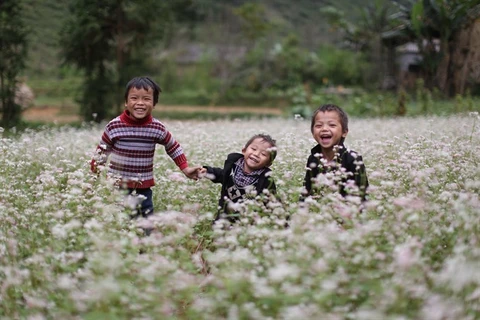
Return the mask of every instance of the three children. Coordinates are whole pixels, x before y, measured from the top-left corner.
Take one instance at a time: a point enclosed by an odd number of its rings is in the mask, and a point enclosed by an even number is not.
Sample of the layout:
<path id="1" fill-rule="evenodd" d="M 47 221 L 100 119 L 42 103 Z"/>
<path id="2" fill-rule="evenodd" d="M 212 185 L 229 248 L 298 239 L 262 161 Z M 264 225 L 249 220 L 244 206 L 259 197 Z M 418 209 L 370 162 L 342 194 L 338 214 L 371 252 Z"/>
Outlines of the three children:
<path id="1" fill-rule="evenodd" d="M 206 166 L 190 167 L 182 148 L 162 122 L 152 117 L 152 112 L 159 99 L 160 87 L 150 77 L 137 77 L 128 82 L 125 92 L 125 109 L 123 113 L 109 122 L 106 126 L 91 163 L 91 171 L 98 174 L 100 166 L 105 166 L 109 157 L 108 176 L 117 178 L 119 187 L 129 190 L 127 194 L 140 195 L 139 207 L 134 217 L 146 217 L 152 214 L 154 209 L 151 187 L 155 185 L 153 173 L 153 163 L 156 144 L 163 145 L 168 155 L 188 178 L 195 179 L 205 176 L 213 182 L 222 184 L 220 198 L 218 204 L 219 210 L 215 220 L 226 218 L 232 222 L 238 220 L 239 213 L 235 205 L 251 197 L 262 196 L 267 202 L 268 196 L 276 194 L 276 188 L 270 167 L 277 155 L 276 142 L 270 135 L 258 134 L 250 138 L 242 149 L 242 153 L 232 153 L 227 156 L 223 168 Z M 302 198 L 309 196 L 318 197 L 319 178 L 329 173 L 335 173 L 334 185 L 342 196 L 349 194 L 358 195 L 365 201 L 368 182 L 362 157 L 353 151 L 347 149 L 343 144 L 348 132 L 348 116 L 339 106 L 328 104 L 320 107 L 314 112 L 311 122 L 311 134 L 318 144 L 312 149 L 307 161 L 307 169 L 304 180 L 305 189 Z"/>

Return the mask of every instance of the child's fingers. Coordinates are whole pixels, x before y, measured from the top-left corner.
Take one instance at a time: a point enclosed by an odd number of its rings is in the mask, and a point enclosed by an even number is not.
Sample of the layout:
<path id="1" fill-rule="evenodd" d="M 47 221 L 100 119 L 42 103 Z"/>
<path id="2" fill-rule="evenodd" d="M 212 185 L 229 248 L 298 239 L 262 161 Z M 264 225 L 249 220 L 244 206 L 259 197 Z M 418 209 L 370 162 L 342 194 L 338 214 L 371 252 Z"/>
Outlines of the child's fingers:
<path id="1" fill-rule="evenodd" d="M 198 177 L 199 178 L 203 178 L 205 177 L 207 173 L 207 169 L 205 168 L 201 168 L 197 171 Z"/>

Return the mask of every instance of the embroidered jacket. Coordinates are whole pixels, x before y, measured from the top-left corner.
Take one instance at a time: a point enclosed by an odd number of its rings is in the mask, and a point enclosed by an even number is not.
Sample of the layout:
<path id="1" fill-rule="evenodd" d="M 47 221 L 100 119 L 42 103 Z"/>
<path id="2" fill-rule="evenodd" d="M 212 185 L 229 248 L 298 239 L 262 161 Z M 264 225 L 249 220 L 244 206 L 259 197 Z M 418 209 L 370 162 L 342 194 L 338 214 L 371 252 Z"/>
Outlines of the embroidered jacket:
<path id="1" fill-rule="evenodd" d="M 244 170 L 235 164 L 239 159 L 243 158 L 243 154 L 237 153 L 232 153 L 228 155 L 223 168 L 204 166 L 207 170 L 207 173 L 214 176 L 211 182 L 223 184 L 222 185 L 220 198 L 218 203 L 219 207 L 219 211 L 215 220 L 219 219 L 221 213 L 226 213 L 228 216 L 228 203 L 231 202 L 235 203 L 242 202 L 245 198 L 249 188 L 254 188 L 254 189 L 258 195 L 262 194 L 264 189 L 268 189 L 271 194 L 276 194 L 276 187 L 273 179 L 270 175 L 272 170 L 266 166 L 255 178 L 250 177 L 251 184 L 246 186 L 241 186 L 235 183 L 235 175 L 238 170 Z M 234 221 L 235 219 L 229 218 L 229 220 Z"/>
<path id="2" fill-rule="evenodd" d="M 337 178 L 334 182 L 337 186 L 341 195 L 345 197 L 348 193 L 346 187 L 349 183 L 349 181 L 354 183 L 359 189 L 359 195 L 364 201 L 366 196 L 366 191 L 368 187 L 368 181 L 365 168 L 363 161 L 362 156 L 353 151 L 348 149 L 342 144 L 337 147 L 339 148 L 335 156 L 333 164 L 325 165 L 321 162 L 322 156 L 322 149 L 320 145 L 317 145 L 311 149 L 311 153 L 308 158 L 306 168 L 306 172 L 304 180 L 304 186 L 306 190 L 306 194 L 303 196 L 315 195 L 315 188 L 314 180 L 321 174 L 333 173 Z"/>
<path id="3" fill-rule="evenodd" d="M 137 121 L 129 117 L 128 111 L 124 111 L 121 115 L 110 121 L 106 126 L 99 144 L 96 149 L 96 153 L 91 162 L 91 169 L 94 173 L 98 172 L 98 165 L 106 165 L 108 157 L 110 159 L 108 171 L 108 175 L 112 177 L 118 177 L 129 188 L 148 188 L 155 185 L 153 173 L 153 163 L 156 144 L 163 145 L 167 153 L 181 170 L 188 167 L 187 159 L 183 152 L 183 149 L 161 122 L 150 115 L 144 119 Z"/>

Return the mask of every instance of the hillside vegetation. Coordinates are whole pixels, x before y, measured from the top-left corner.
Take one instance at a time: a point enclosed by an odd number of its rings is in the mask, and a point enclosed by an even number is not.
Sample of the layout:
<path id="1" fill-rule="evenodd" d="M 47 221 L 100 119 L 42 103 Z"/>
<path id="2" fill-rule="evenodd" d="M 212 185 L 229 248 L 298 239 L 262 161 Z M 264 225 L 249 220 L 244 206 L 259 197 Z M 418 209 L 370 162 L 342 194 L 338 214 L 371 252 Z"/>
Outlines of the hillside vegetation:
<path id="1" fill-rule="evenodd" d="M 59 1 L 51 0 L 25 0 L 25 19 L 27 26 L 31 29 L 29 39 L 30 43 L 27 76 L 34 77 L 38 75 L 55 76 L 62 76 L 65 70 L 60 69 L 62 58 L 59 54 L 59 35 L 68 14 L 68 8 L 72 0 Z M 320 17 L 320 8 L 330 3 L 326 0 L 298 0 L 293 3 L 289 0 L 268 0 L 264 1 L 257 1 L 265 6 L 269 17 L 279 23 L 283 27 L 276 30 L 277 36 L 291 32 L 297 33 L 305 46 L 312 48 L 326 42 L 334 42 L 338 39 L 338 35 L 334 34 Z M 205 19 L 195 26 L 195 37 L 185 36 L 185 27 L 178 28 L 176 37 L 181 44 L 195 42 L 207 44 L 212 40 L 208 33 L 210 24 L 220 23 L 221 21 L 212 21 Z M 348 13 L 354 16 L 359 13 L 361 7 L 371 1 L 367 0 L 339 0 L 334 3 L 341 8 L 348 8 Z M 214 11 L 215 5 L 213 1 L 199 0 L 198 5 L 204 13 Z M 241 0 L 235 0 L 221 5 L 233 8 L 249 1 Z M 165 46 L 164 42 L 158 44 L 160 49 Z M 357 9 L 351 10 L 352 7 Z"/>
<path id="2" fill-rule="evenodd" d="M 115 54 L 106 55 L 97 65 L 106 65 L 110 74 L 103 80 L 94 80 L 105 85 L 111 95 L 99 103 L 100 98 L 85 85 L 85 71 L 91 76 L 96 72 L 75 69 L 75 56 L 67 65 L 60 46 L 61 32 L 71 24 L 69 7 L 82 1 L 25 0 L 25 21 L 31 31 L 29 35 L 30 49 L 24 78 L 36 95 L 36 105 L 61 107 L 63 112 L 79 113 L 88 120 L 95 112 L 84 103 L 91 97 L 90 106 L 102 105 L 106 119 L 119 111 L 124 83 L 131 77 L 142 74 L 150 74 L 159 82 L 163 90 L 161 102 L 169 105 L 240 106 L 238 105 L 286 108 L 286 114 L 308 116 L 312 108 L 327 101 L 341 104 L 355 116 L 411 115 L 432 113 L 439 114 L 477 110 L 474 96 L 480 87 L 474 84 L 460 94 L 451 94 L 453 87 L 446 80 L 443 87 L 450 86 L 450 91 L 436 88 L 434 81 L 442 53 L 430 52 L 429 60 L 422 66 L 430 79 L 412 78 L 406 91 L 387 90 L 382 87 L 389 76 L 399 80 L 392 49 L 407 38 L 394 38 L 388 48 L 382 44 L 382 33 L 392 25 L 393 0 L 359 0 L 355 1 L 299 0 L 294 2 L 287 0 L 246 1 L 178 0 L 167 4 L 182 8 L 190 2 L 193 6 L 179 18 L 165 23 L 163 12 L 155 13 L 145 46 L 136 52 L 130 47 L 122 47 L 107 35 L 101 37 L 112 52 L 131 51 L 122 58 L 128 58 L 128 65 L 124 65 Z M 70 37 L 70 53 L 83 50 L 90 42 L 75 42 L 77 37 Z M 127 31 L 123 35 L 128 42 L 139 35 Z M 421 27 L 407 20 L 401 22 L 405 28 Z M 430 32 L 428 21 L 424 21 L 422 32 Z M 444 79 L 455 79 L 447 72 L 443 72 Z M 113 4 L 106 1 L 98 4 L 108 6 Z M 410 17 L 407 9 L 402 18 Z M 95 41 L 94 37 L 89 35 L 85 39 Z M 467 87 L 460 83 L 455 87 Z M 443 101 L 454 97 L 455 101 Z M 100 42 L 96 47 L 104 48 Z M 446 60 L 443 64 L 453 63 Z"/>

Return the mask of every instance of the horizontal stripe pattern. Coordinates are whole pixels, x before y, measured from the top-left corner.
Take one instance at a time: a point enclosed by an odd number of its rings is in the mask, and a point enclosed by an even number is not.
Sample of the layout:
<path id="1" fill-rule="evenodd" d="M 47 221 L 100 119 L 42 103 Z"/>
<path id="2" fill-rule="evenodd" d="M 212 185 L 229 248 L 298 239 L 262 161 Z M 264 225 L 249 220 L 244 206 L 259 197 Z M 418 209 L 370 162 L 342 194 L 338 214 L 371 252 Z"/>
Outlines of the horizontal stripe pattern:
<path id="1" fill-rule="evenodd" d="M 126 182 L 129 187 L 136 187 L 147 188 L 154 185 L 153 164 L 156 144 L 163 145 L 168 155 L 181 170 L 188 166 L 186 157 L 181 146 L 161 122 L 154 118 L 150 121 L 141 125 L 135 125 L 131 123 L 131 119 L 125 120 L 125 113 L 107 123 L 97 150 L 98 154 L 95 158 L 97 165 L 105 164 L 106 159 L 105 155 L 109 156 L 110 160 L 108 172 L 109 176 L 121 177 L 122 182 Z"/>

